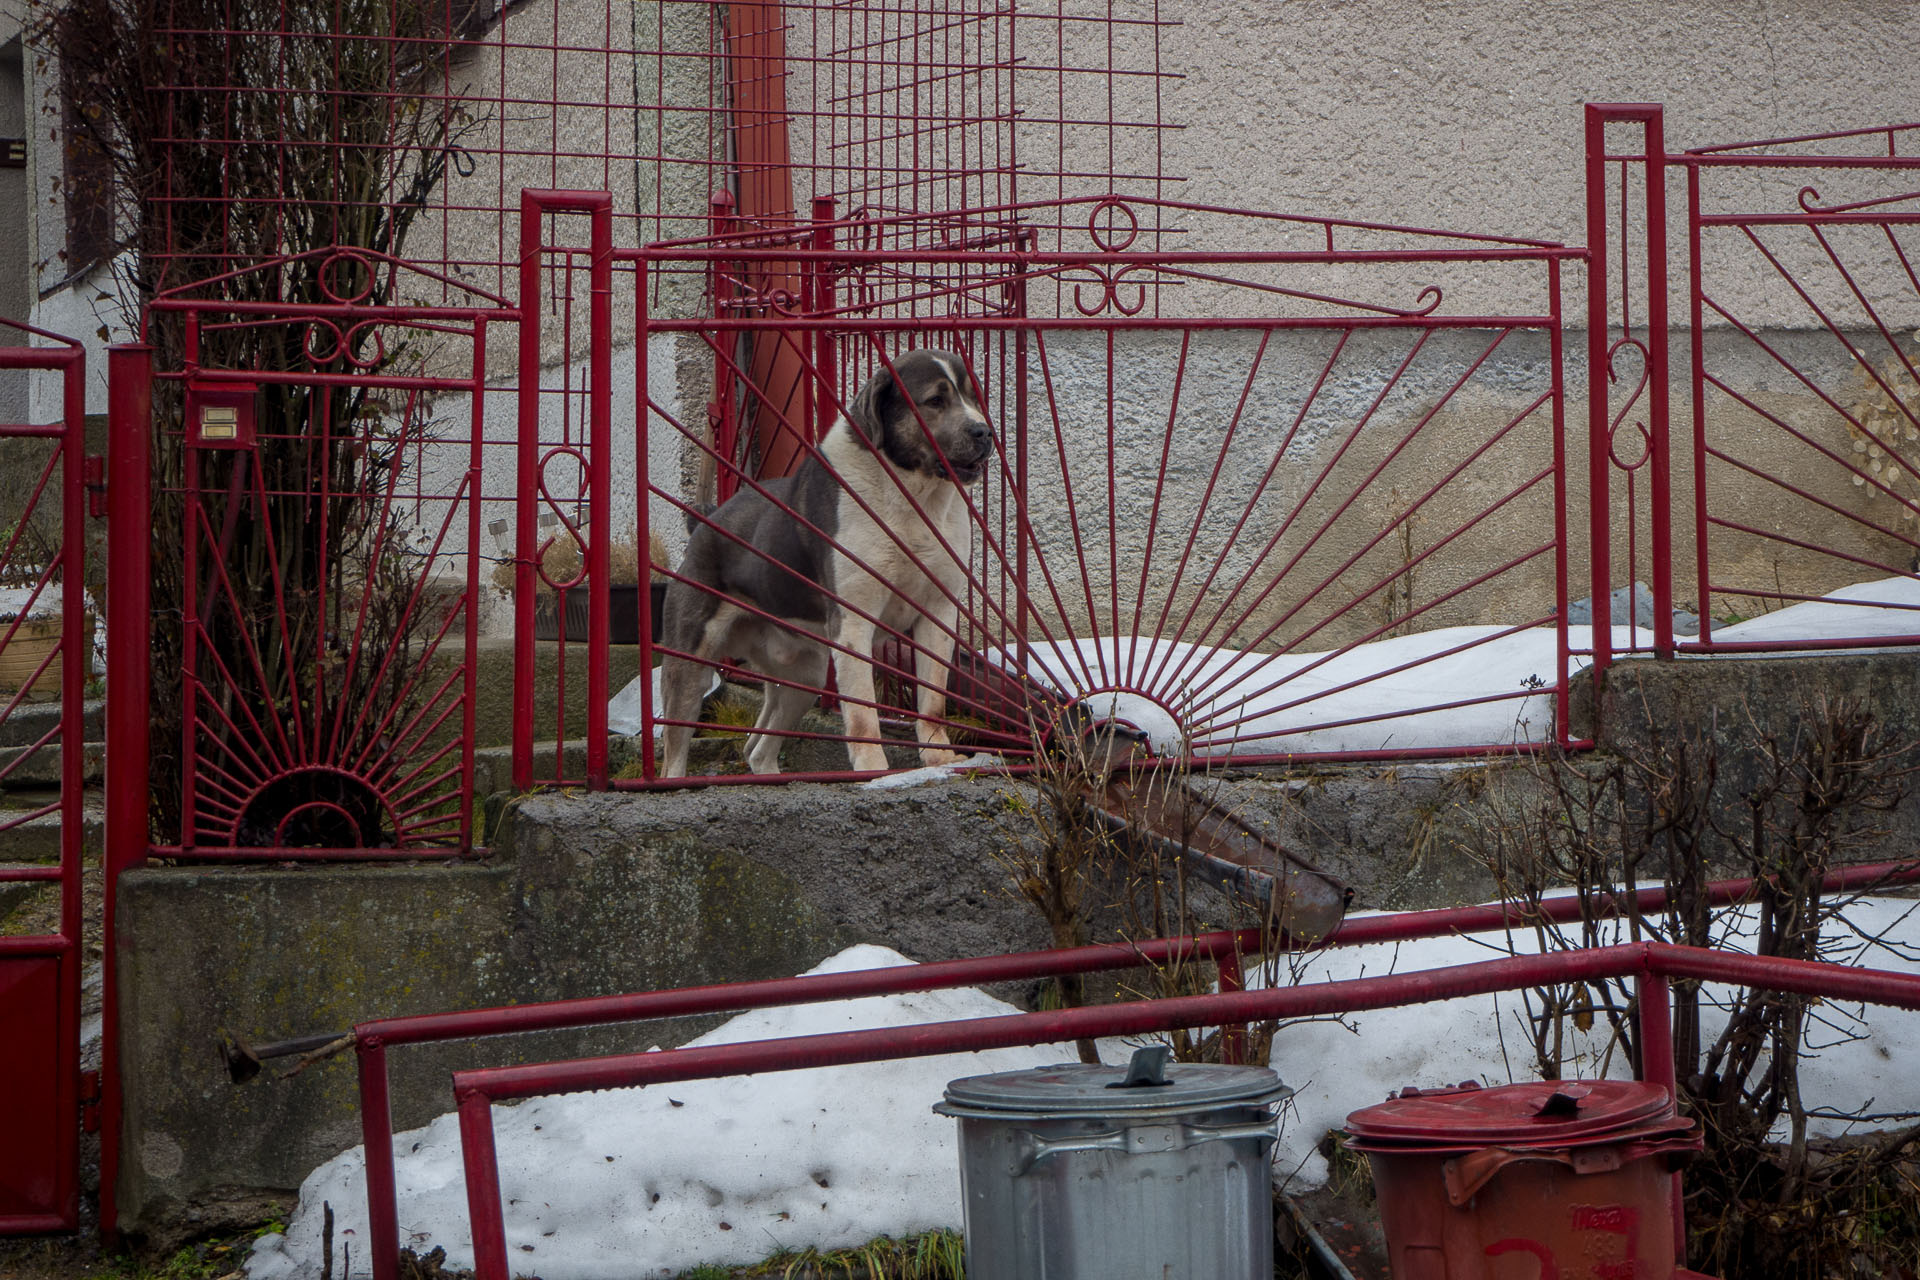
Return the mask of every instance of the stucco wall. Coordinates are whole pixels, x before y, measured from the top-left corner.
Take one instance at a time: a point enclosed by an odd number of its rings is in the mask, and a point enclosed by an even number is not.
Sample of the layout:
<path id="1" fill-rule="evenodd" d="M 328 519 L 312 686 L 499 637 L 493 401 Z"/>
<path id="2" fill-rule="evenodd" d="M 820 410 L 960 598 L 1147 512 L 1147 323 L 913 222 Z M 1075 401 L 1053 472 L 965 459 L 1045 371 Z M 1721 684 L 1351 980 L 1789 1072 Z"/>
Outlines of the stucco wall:
<path id="1" fill-rule="evenodd" d="M 1164 114 L 1187 127 L 1168 141 L 1170 169 L 1187 177 L 1181 196 L 1205 203 L 1285 209 L 1448 229 L 1584 242 L 1582 104 L 1589 102 L 1665 102 L 1669 149 L 1903 122 L 1920 94 L 1920 67 L 1907 53 L 1920 37 L 1920 9 L 1890 0 L 1838 5 L 1805 0 L 1693 5 L 1644 0 L 1516 6 L 1494 0 L 1409 5 L 1386 0 L 1182 0 L 1164 8 L 1185 24 L 1163 37 L 1165 61 L 1186 78 L 1166 89 Z"/>

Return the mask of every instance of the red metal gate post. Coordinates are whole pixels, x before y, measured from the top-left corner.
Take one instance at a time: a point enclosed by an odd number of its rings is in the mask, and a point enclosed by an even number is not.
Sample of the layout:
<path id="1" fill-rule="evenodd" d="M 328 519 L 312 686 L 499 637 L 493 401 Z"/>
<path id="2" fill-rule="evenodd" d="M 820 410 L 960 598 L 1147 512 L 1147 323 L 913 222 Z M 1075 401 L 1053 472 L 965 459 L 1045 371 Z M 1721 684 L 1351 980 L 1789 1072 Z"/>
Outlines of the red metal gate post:
<path id="1" fill-rule="evenodd" d="M 1609 343 L 1612 296 L 1609 292 L 1608 164 L 1644 166 L 1646 238 L 1646 324 L 1647 458 L 1650 478 L 1649 511 L 1654 653 L 1661 658 L 1674 657 L 1669 433 L 1669 374 L 1666 213 L 1663 108 L 1658 104 L 1588 104 L 1585 113 L 1588 248 L 1591 256 L 1588 282 L 1589 520 L 1594 671 L 1599 678 L 1611 663 L 1611 488 L 1612 434 L 1634 399 L 1631 395 L 1614 414 L 1608 390 L 1614 345 Z M 1644 144 L 1639 155 L 1608 156 L 1605 137 L 1607 123 L 1641 124 Z M 1621 257 L 1621 342 L 1632 340 L 1632 315 L 1624 236 L 1615 249 Z M 1630 548 L 1636 514 L 1629 503 L 1627 529 Z M 1636 567 L 1629 553 L 1629 585 Z M 1624 181 L 1621 216 L 1626 218 Z M 1630 606 L 1629 622 L 1638 621 Z"/>
<path id="2" fill-rule="evenodd" d="M 1673 622 L 1670 453 L 1669 446 L 1669 324 L 1667 291 L 1666 162 L 1662 107 L 1654 105 L 1644 120 L 1646 183 L 1649 428 L 1652 439 L 1650 519 L 1654 611 L 1653 626 L 1656 657 L 1670 660 L 1676 655 Z"/>
<path id="3" fill-rule="evenodd" d="M 635 418 L 636 497 L 640 526 L 647 531 L 647 545 L 651 550 L 654 510 L 650 459 L 651 407 L 650 364 L 650 289 L 654 281 L 653 263 L 642 253 L 636 263 L 634 318 L 636 351 Z M 657 776 L 654 748 L 656 708 L 652 696 L 652 674 L 655 664 L 653 602 L 650 587 L 654 571 L 650 566 L 637 595 L 638 617 L 638 649 L 637 676 L 640 706 L 639 748 L 642 780 L 652 782 Z M 719 419 L 710 412 L 710 427 L 717 433 Z M 677 514 L 670 504 L 662 503 L 662 514 Z M 720 361 L 716 355 L 716 375 Z"/>
<path id="4" fill-rule="evenodd" d="M 533 627 L 537 533 L 534 517 L 538 489 L 539 449 L 539 381 L 541 357 L 539 278 L 542 216 L 532 192 L 523 189 L 520 212 L 520 251 L 517 300 L 520 312 L 518 360 L 514 578 L 514 681 L 511 762 L 513 790 L 525 792 L 532 787 L 532 734 L 535 657 Z"/>
<path id="5" fill-rule="evenodd" d="M 1641 1080 L 1664 1086 L 1677 1103 L 1678 1097 L 1671 1016 L 1670 979 L 1663 973 L 1643 971 L 1636 975 L 1636 1002 L 1634 1022 L 1639 1056 L 1638 1075 Z M 1686 1221 L 1680 1169 L 1673 1171 L 1671 1188 L 1676 1258 L 1684 1264 L 1686 1254 Z"/>
<path id="6" fill-rule="evenodd" d="M 102 1232 L 111 1237 L 117 1230 L 117 1184 L 122 1103 L 119 1075 L 116 906 L 118 877 L 147 860 L 149 845 L 149 721 L 151 641 L 151 506 L 152 348 L 138 343 L 112 346 L 108 353 L 109 403 L 107 476 L 109 492 L 106 616 L 107 666 L 103 895 L 104 925 L 100 1217 Z"/>
<path id="7" fill-rule="evenodd" d="M 1564 325 L 1561 264 L 1557 259 L 1548 263 L 1551 321 L 1548 332 L 1552 378 L 1552 439 L 1555 551 L 1555 622 L 1558 665 L 1555 694 L 1555 724 L 1558 743 L 1565 750 L 1591 744 L 1573 735 L 1570 690 L 1572 670 L 1568 614 L 1570 591 L 1567 518 L 1569 494 L 1566 448 Z"/>
<path id="8" fill-rule="evenodd" d="M 363 1140 L 363 1165 L 366 1176 L 369 1232 L 373 1280 L 399 1280 L 399 1232 L 390 1099 L 385 1044 L 378 1036 L 358 1035 L 356 1046 Z"/>
<path id="9" fill-rule="evenodd" d="M 604 790 L 608 782 L 607 699 L 610 615 L 608 588 L 611 536 L 611 390 L 612 199 L 606 192 L 525 189 L 522 193 L 519 277 L 520 335 L 517 442 L 513 786 L 524 791 L 532 786 L 532 737 L 535 660 L 533 645 L 533 600 L 538 549 L 534 515 L 540 491 L 540 426 L 541 306 L 539 286 L 545 214 L 581 213 L 591 217 L 587 469 L 589 511 L 586 556 L 589 607 L 588 664 L 585 743 L 588 786 Z M 559 774 L 565 743 L 556 742 L 556 778 Z"/>

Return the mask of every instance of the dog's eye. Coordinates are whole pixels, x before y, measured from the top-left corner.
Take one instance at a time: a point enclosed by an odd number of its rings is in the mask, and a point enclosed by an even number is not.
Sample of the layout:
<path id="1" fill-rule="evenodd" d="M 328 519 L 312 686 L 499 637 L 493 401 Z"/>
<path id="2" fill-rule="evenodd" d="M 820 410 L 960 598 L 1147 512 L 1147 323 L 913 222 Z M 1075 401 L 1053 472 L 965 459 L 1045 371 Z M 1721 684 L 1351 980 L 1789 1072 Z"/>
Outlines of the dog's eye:
<path id="1" fill-rule="evenodd" d="M 946 402 L 946 397 L 942 394 L 936 393 L 928 398 L 926 402 L 927 406 L 935 408 L 943 407 Z"/>

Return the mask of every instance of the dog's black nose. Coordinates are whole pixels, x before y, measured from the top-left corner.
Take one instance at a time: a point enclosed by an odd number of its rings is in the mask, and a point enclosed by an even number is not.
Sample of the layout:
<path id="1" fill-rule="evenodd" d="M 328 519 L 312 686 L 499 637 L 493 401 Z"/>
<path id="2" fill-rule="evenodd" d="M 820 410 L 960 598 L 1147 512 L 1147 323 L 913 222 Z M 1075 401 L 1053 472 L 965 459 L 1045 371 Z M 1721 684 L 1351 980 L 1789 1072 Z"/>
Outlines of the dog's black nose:
<path id="1" fill-rule="evenodd" d="M 967 431 L 970 439 L 980 445 L 990 444 L 992 440 L 992 431 L 984 421 L 970 422 Z"/>

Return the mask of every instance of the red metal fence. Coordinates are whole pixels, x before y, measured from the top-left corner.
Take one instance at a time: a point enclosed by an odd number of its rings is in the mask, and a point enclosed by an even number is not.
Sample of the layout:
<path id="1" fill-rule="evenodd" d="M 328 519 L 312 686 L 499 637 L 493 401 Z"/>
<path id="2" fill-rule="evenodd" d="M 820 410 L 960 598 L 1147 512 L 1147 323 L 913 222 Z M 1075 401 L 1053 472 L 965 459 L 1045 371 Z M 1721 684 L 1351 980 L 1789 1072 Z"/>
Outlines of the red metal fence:
<path id="1" fill-rule="evenodd" d="M 817 975 L 376 1020 L 355 1026 L 373 1267 L 376 1280 L 393 1280 L 399 1273 L 399 1237 L 390 1092 L 391 1050 L 404 1046 L 644 1020 L 736 1013 L 754 1009 L 1199 961 L 1216 964 L 1222 993 L 1242 990 L 1244 958 L 1274 943 L 1258 929 L 1246 929 L 1187 937 L 945 961 L 883 969 Z M 1518 925 L 1575 922 L 1594 913 L 1655 917 L 1669 908 L 1664 890 L 1648 889 L 1602 902 L 1571 894 L 1543 899 L 1536 905 L 1499 904 L 1349 917 L 1323 942 L 1329 946 L 1353 946 L 1441 937 Z M 1920 866 L 1902 863 L 1859 866 L 1832 874 L 1823 883 L 1823 892 L 1837 894 L 1920 881 Z M 1752 880 L 1727 880 L 1702 886 L 1703 901 L 1716 907 L 1750 900 L 1756 887 Z M 1246 1027 L 1223 1015 L 1188 1025 L 1222 1026 L 1222 1056 L 1229 1062 L 1243 1061 Z M 1421 989 L 1422 974 L 1403 975 L 1409 991 Z"/>
<path id="2" fill-rule="evenodd" d="M 1571 739 L 1566 690 L 1575 666 L 1618 654 L 1913 644 L 1919 420 L 1912 126 L 1667 154 L 1657 107 L 1598 107 L 1589 114 L 1589 249 L 1111 196 L 1115 174 L 1159 184 L 1158 18 L 1127 24 L 1109 10 L 1050 13 L 1054 57 L 1034 63 L 1023 17 L 983 6 L 945 28 L 917 10 L 814 11 L 811 54 L 749 4 L 721 31 L 705 5 L 663 4 L 653 38 L 535 39 L 512 9 L 461 16 L 486 38 L 433 39 L 447 120 L 540 72 L 539 110 L 436 145 L 449 168 L 404 261 L 359 248 L 259 258 L 222 247 L 218 274 L 177 284 L 152 304 L 169 329 L 157 369 L 117 362 L 115 424 L 137 432 L 156 376 L 167 406 L 152 445 L 184 459 L 155 514 L 182 529 L 177 647 L 156 666 L 185 715 L 167 782 L 180 826 L 148 841 L 144 776 L 110 779 L 119 867 L 143 857 L 411 857 L 471 850 L 479 601 L 497 559 L 514 599 L 514 784 L 662 785 L 652 735 L 667 717 L 643 681 L 634 760 L 621 777 L 607 734 L 610 554 L 627 525 L 679 545 L 710 502 L 803 462 L 864 383 L 921 345 L 962 356 L 999 444 L 985 479 L 965 491 L 964 540 L 915 544 L 905 527 L 850 555 L 857 566 L 961 570 L 930 629 L 872 616 L 874 693 L 833 686 L 820 654 L 867 662 L 866 634 L 828 636 L 810 669 L 751 676 L 829 710 L 871 706 L 892 766 L 914 764 L 915 723 L 1018 770 L 1063 705 L 1135 722 L 1168 757 L 1247 763 L 1471 754 Z M 531 619 L 540 581 L 590 600 L 581 661 L 538 703 Z M 1588 441 L 1567 454 L 1562 267 L 1591 253 Z M 781 777 L 849 774 L 844 720 L 765 726 L 787 744 Z M 1687 275 L 1692 446 L 1670 440 L 1670 280 Z M 1075 134 L 1077 76 L 1130 85 L 1092 162 Z M 562 122 L 638 47 L 652 58 L 653 89 L 596 109 L 578 137 Z M 1616 632 L 1606 596 L 1645 572 L 1655 599 L 1645 634 Z M 1018 118 L 1047 76 L 1053 163 L 1028 165 Z M 738 725 L 695 761 L 706 782 L 737 778 Z M 1665 203 L 1672 174 L 1686 181 L 1686 254 L 1669 252 Z M 656 654 L 644 590 L 632 636 L 643 672 Z M 687 83 L 705 84 L 685 137 L 670 128 Z M 556 189 L 521 193 L 520 167 L 532 153 Z M 731 146 L 740 194 L 708 201 Z M 146 564 L 145 514 L 115 535 Z M 1568 619 L 1584 563 L 1592 630 Z M 1675 632 L 1678 606 L 1702 615 L 1698 640 Z M 568 542 L 578 560 L 556 577 L 546 553 Z M 114 720 L 123 745 L 146 726 L 126 711 Z"/>
<path id="3" fill-rule="evenodd" d="M 871 615 L 816 644 L 817 657 L 749 677 L 769 688 L 832 697 L 824 674 L 875 653 L 878 715 L 909 742 L 915 718 L 965 747 L 1017 763 L 1030 757 L 1049 708 L 1079 702 L 1153 732 L 1161 755 L 1244 762 L 1484 752 L 1545 740 L 1566 723 L 1557 618 L 1565 617 L 1560 265 L 1580 252 L 1550 244 L 1107 198 L 926 219 L 829 219 L 787 237 L 742 230 L 638 254 L 643 300 L 688 277 L 706 280 L 715 315 L 690 320 L 641 312 L 641 338 L 689 341 L 714 372 L 703 422 L 640 360 L 642 527 L 713 523 L 677 473 L 659 477 L 643 468 L 663 432 L 729 489 L 766 490 L 787 461 L 820 457 L 819 440 L 864 384 L 916 347 L 949 348 L 964 359 L 998 444 L 983 485 L 964 489 L 965 531 L 952 543 L 915 534 L 935 498 L 915 490 L 910 520 L 873 546 L 828 539 L 853 570 L 948 575 L 934 628 Z M 786 775 L 839 776 L 848 771 L 840 728 L 817 722 L 771 726 L 792 745 Z M 1153 249 L 1138 228 L 1180 224 L 1194 244 L 1213 236 L 1268 245 L 1257 252 Z M 899 473 L 848 500 L 867 513 L 901 507 L 912 478 Z M 773 395 L 748 365 L 772 347 L 797 374 Z M 646 690 L 641 741 L 660 723 L 691 725 L 690 708 L 666 713 Z M 753 281 L 777 271 L 800 282 L 792 293 L 756 292 Z M 724 602 L 778 626 L 764 601 L 731 595 Z M 728 533 L 724 553 L 750 565 L 765 555 Z M 1039 250 L 1031 226 L 1052 227 L 1060 248 Z M 668 656 L 707 662 L 733 655 L 667 649 Z M 655 760 L 641 750 L 637 782 L 656 780 Z M 948 696 L 926 705 L 912 691 L 931 682 Z M 1513 667 L 1511 680 L 1484 679 L 1487 665 Z M 641 625 L 642 671 L 655 650 Z"/>
<path id="4" fill-rule="evenodd" d="M 1920 642 L 1920 484 L 1913 467 L 1920 462 L 1920 273 L 1920 126 L 1907 125 L 1666 152 L 1658 106 L 1601 106 L 1588 108 L 1589 238 L 1594 257 L 1590 303 L 1592 578 L 1597 593 L 1647 573 L 1654 604 L 1629 648 L 1657 653 L 1832 650 Z M 1689 366 L 1690 441 L 1669 440 L 1670 361 Z M 1667 197 L 1673 182 L 1684 182 L 1684 252 L 1669 251 Z M 1685 330 L 1670 325 L 1668 290 L 1684 273 Z M 1675 609 L 1698 615 L 1698 635 L 1673 631 Z M 1625 488 L 1624 502 L 1606 500 L 1609 480 Z"/>
<path id="5" fill-rule="evenodd" d="M 292 298 L 246 299 L 247 283 L 223 276 L 161 295 L 148 315 L 178 320 L 178 366 L 156 371 L 179 415 L 157 425 L 156 448 L 173 453 L 178 486 L 155 495 L 182 533 L 175 593 L 184 625 L 154 638 L 177 665 L 180 706 L 177 843 L 160 851 L 194 857 L 403 857 L 471 848 L 480 520 L 485 374 L 490 333 L 519 316 L 509 303 L 475 292 L 463 306 L 409 304 L 415 270 L 379 255 L 339 249 L 266 264 L 239 274 L 302 281 Z M 164 576 L 173 565 L 148 559 L 144 529 L 117 544 Z M 435 396 L 457 397 L 463 417 L 437 414 Z"/>
<path id="6" fill-rule="evenodd" d="M 44 345 L 0 345 L 0 369 L 44 371 L 57 375 L 61 393 L 53 421 L 0 423 L 10 481 L 0 542 L 0 785 L 32 798 L 0 819 L 11 853 L 0 865 L 0 886 L 22 886 L 9 911 L 49 904 L 30 916 L 52 927 L 0 939 L 0 1040 L 10 1047 L 0 1059 L 0 1132 L 7 1133 L 7 1159 L 0 1163 L 0 1234 L 73 1230 L 78 1224 L 81 988 L 85 958 L 82 942 L 84 723 L 85 684 L 93 677 L 92 617 L 84 586 L 84 352 L 77 342 L 9 321 L 0 321 L 0 339 L 12 344 L 41 339 Z M 37 830 L 52 834 L 51 849 L 14 853 Z"/>
<path id="7" fill-rule="evenodd" d="M 454 1074 L 477 1275 L 492 1280 L 510 1276 L 498 1164 L 493 1146 L 492 1105 L 536 1096 L 1126 1035 L 1338 1014 L 1550 985 L 1633 978 L 1637 1076 L 1674 1089 L 1669 983 L 1676 980 L 1740 983 L 1763 989 L 1920 1010 L 1920 976 L 1824 963 L 1748 956 L 1652 942 L 1493 960 L 1439 969 L 1298 986 L 1205 995 L 897 1028 L 882 1028 L 735 1044 L 679 1048 L 558 1063 L 461 1071 Z M 1674 1185 L 1676 1248 L 1684 1256 L 1685 1222 L 1677 1176 Z M 834 975 L 851 987 L 875 975 Z M 379 1251 L 396 1237 L 375 1231 Z"/>
<path id="8" fill-rule="evenodd" d="M 1159 196 L 1166 183 L 1161 96 L 1177 75 L 1162 66 L 1161 39 L 1178 23 L 1129 0 L 973 0 L 707 4 L 705 0 L 667 0 L 638 9 L 608 0 L 455 0 L 399 7 L 345 3 L 213 4 L 168 0 L 139 34 L 164 51 L 148 102 L 154 114 L 156 177 L 132 195 L 159 290 L 332 243 L 384 248 L 453 281 L 501 295 L 510 292 L 521 269 L 515 225 L 523 187 L 607 191 L 615 200 L 614 242 L 626 248 L 704 232 L 711 193 L 732 191 L 737 215 L 757 225 L 786 226 L 814 194 L 870 215 L 984 207 L 1123 189 Z M 451 284 L 443 302 L 462 306 L 461 287 Z"/>

